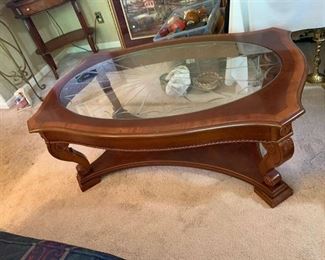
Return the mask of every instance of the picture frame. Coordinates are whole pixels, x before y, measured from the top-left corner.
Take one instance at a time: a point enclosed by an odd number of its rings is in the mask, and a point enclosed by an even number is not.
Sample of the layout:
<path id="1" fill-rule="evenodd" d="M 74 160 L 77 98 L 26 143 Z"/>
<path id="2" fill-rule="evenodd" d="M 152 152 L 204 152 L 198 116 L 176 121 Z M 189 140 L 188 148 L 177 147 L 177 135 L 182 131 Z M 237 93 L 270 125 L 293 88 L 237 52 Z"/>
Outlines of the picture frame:
<path id="1" fill-rule="evenodd" d="M 152 42 L 154 37 L 170 14 L 171 14 L 174 9 L 201 2 L 205 0 L 131 0 L 109 0 L 111 9 L 122 47 L 131 47 Z"/>

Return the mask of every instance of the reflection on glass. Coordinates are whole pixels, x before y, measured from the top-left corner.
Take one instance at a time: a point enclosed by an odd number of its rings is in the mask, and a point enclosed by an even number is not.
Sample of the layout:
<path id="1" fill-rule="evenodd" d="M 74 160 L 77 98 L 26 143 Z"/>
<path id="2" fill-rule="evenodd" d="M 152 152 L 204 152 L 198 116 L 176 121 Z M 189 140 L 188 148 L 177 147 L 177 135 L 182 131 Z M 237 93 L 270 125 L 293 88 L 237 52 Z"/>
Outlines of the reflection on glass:
<path id="1" fill-rule="evenodd" d="M 281 68 L 280 60 L 276 54 L 270 50 L 253 44 L 230 42 L 199 42 L 149 49 L 128 54 L 96 64 L 81 73 L 67 83 L 60 92 L 60 102 L 70 110 L 78 114 L 90 117 L 109 119 L 133 119 L 156 118 L 191 113 L 219 106 L 237 100 L 253 93 L 264 87 L 275 78 Z"/>
<path id="2" fill-rule="evenodd" d="M 152 37 L 158 32 L 160 28 L 172 12 L 174 10 L 178 8 L 204 2 L 204 0 L 181 0 L 183 1 L 175 0 L 120 0 L 122 9 L 127 25 L 127 26 L 131 40 Z"/>

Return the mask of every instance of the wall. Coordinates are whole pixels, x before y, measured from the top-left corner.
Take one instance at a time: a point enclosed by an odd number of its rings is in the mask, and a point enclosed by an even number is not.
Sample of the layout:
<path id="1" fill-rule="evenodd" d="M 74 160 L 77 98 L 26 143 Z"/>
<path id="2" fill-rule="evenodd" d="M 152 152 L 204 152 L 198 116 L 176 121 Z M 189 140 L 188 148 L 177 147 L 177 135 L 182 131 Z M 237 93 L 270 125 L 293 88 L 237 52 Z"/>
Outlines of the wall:
<path id="1" fill-rule="evenodd" d="M 102 43 L 114 43 L 119 41 L 117 33 L 115 28 L 113 19 L 110 10 L 108 0 L 79 0 L 82 9 L 87 21 L 90 26 L 94 27 L 95 19 L 94 12 L 99 11 L 103 14 L 104 24 L 97 24 L 96 36 L 99 47 L 104 45 Z M 80 28 L 79 22 L 74 14 L 72 7 L 69 5 L 65 5 L 58 8 L 51 10 L 51 14 L 53 15 L 58 22 L 62 28 L 64 32 L 66 32 Z M 82 41 L 77 45 L 87 44 L 86 41 Z"/>
<path id="2" fill-rule="evenodd" d="M 98 45 L 101 49 L 104 48 L 115 47 L 119 46 L 119 42 L 117 32 L 115 28 L 111 12 L 109 6 L 109 0 L 79 0 L 80 5 L 88 23 L 90 26 L 94 26 L 94 12 L 99 10 L 102 14 L 105 22 L 104 24 L 97 24 L 96 36 Z M 7 23 L 16 36 L 34 71 L 34 72 L 38 72 L 46 65 L 41 57 L 35 53 L 36 47 L 23 24 L 23 21 L 15 19 L 12 12 L 4 6 L 6 0 L 0 0 L 0 19 Z M 68 32 L 72 30 L 81 28 L 72 8 L 69 4 L 67 4 L 51 10 L 49 11 L 62 28 L 64 32 Z M 42 13 L 33 17 L 33 19 L 43 38 L 46 41 L 54 37 L 58 36 L 58 32 L 57 28 L 46 13 Z M 11 97 L 14 91 L 8 85 L 1 77 L 0 80 L 0 96 L 7 100 Z M 0 37 L 7 37 L 7 36 L 1 26 Z M 80 46 L 87 46 L 87 41 L 83 41 L 76 44 Z M 0 60 L 4 60 L 3 53 L 0 52 Z M 56 55 L 63 50 L 58 50 L 52 54 Z M 0 62 L 0 70 L 2 67 L 4 63 Z M 6 69 L 10 69 L 7 66 Z"/>
<path id="3" fill-rule="evenodd" d="M 309 1 L 301 0 L 288 0 L 284 1 L 274 0 L 231 0 L 229 26 L 229 32 L 238 32 L 251 31 L 263 29 L 270 27 L 277 27 L 292 31 L 296 31 L 304 29 L 323 27 L 325 26 L 325 17 L 324 13 L 325 7 L 325 0 L 313 0 Z"/>

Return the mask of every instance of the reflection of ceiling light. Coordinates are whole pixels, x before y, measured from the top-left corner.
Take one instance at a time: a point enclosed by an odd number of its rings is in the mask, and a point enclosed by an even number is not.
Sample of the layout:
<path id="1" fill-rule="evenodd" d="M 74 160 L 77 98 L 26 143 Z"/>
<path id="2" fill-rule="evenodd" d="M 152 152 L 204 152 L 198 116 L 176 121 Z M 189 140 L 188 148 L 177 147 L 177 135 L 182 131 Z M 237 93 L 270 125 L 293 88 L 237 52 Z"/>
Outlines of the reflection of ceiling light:
<path id="1" fill-rule="evenodd" d="M 135 28 L 137 26 L 133 25 L 132 28 Z"/>

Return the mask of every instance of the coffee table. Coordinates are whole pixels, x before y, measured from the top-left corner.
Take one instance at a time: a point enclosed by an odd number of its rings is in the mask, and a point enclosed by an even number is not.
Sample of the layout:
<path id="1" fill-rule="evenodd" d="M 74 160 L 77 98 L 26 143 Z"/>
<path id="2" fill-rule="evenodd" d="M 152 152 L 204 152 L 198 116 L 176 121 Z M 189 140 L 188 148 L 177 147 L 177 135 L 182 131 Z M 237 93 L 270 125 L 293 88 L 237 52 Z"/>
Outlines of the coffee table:
<path id="1" fill-rule="evenodd" d="M 290 158 L 294 152 L 292 122 L 304 112 L 301 102 L 301 97 L 307 70 L 304 56 L 291 40 L 289 32 L 274 28 L 264 30 L 239 34 L 213 35 L 174 40 L 92 55 L 58 82 L 48 94 L 40 108 L 28 121 L 28 125 L 30 133 L 39 133 L 45 141 L 50 154 L 59 159 L 77 163 L 77 178 L 82 192 L 100 182 L 102 177 L 108 173 L 126 168 L 150 165 L 169 165 L 186 166 L 207 169 L 232 176 L 252 184 L 256 193 L 273 208 L 292 194 L 292 190 L 282 179 L 280 174 L 275 168 Z M 81 153 L 70 147 L 70 143 L 105 149 L 104 153 L 92 163 Z"/>

